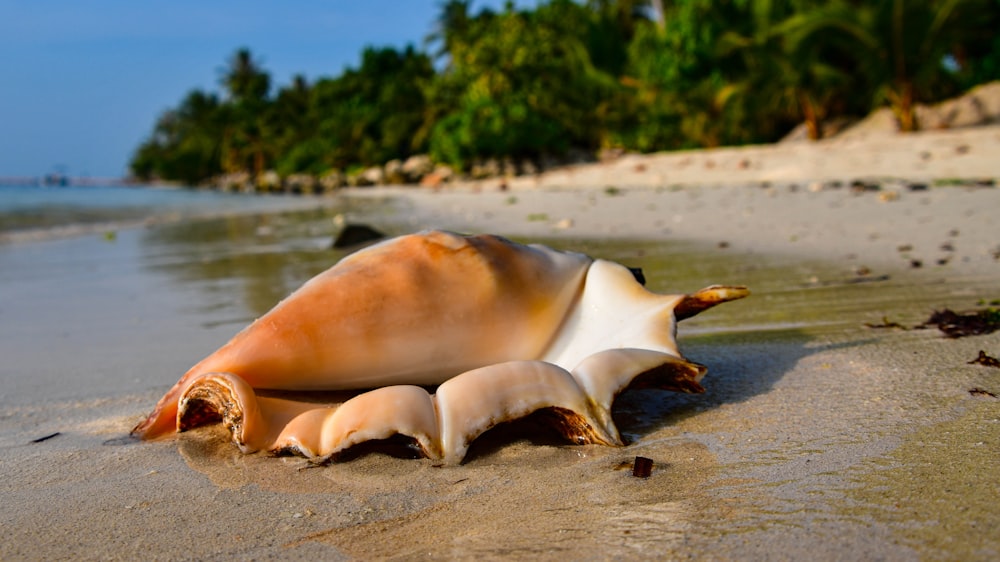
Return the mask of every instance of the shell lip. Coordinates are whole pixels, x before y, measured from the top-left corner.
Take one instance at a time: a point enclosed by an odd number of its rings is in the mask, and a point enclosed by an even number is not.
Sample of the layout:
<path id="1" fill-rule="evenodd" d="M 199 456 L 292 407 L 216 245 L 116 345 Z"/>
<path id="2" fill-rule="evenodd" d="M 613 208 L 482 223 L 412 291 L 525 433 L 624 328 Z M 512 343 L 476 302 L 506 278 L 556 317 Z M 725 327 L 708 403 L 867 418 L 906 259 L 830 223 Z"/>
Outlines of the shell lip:
<path id="1" fill-rule="evenodd" d="M 221 422 L 231 434 L 233 442 L 244 452 L 253 452 L 259 448 L 248 440 L 253 438 L 254 427 L 248 431 L 247 424 L 256 425 L 252 419 L 256 412 L 255 394 L 246 382 L 237 376 L 227 373 L 208 373 L 198 377 L 186 388 L 178 401 L 176 420 L 177 432 L 184 432 L 204 425 Z"/>

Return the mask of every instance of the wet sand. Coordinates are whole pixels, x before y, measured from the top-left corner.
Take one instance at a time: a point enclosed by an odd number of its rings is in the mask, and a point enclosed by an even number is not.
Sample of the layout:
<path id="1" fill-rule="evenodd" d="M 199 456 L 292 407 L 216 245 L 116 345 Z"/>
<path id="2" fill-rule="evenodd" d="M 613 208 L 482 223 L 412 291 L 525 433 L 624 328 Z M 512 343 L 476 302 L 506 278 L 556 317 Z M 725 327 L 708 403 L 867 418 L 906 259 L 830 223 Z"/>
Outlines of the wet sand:
<path id="1" fill-rule="evenodd" d="M 912 328 L 937 308 L 972 309 L 999 297 L 1000 189 L 938 186 L 889 198 L 841 189 L 810 190 L 805 179 L 793 183 L 609 187 L 599 182 L 578 188 L 479 185 L 443 192 L 385 189 L 349 192 L 325 202 L 326 210 L 209 219 L 121 231 L 113 242 L 94 236 L 0 246 L 0 474 L 0 517 L 5 533 L 0 559 L 76 558 L 101 559 L 485 558 L 792 559 L 995 559 L 999 554 L 1000 401 L 974 388 L 1000 395 L 1000 369 L 967 363 L 981 351 L 1000 356 L 1000 333 L 949 340 L 936 330 L 869 328 L 885 319 Z M 464 465 L 448 468 L 374 452 L 328 467 L 310 468 L 302 459 L 240 454 L 219 430 L 198 430 L 164 441 L 136 443 L 125 435 L 187 368 L 341 254 L 327 249 L 337 215 L 399 233 L 427 227 L 496 232 L 614 259 L 644 269 L 652 291 L 692 291 L 711 283 L 747 283 L 754 295 L 681 323 L 679 342 L 686 357 L 709 366 L 705 395 L 631 390 L 617 400 L 615 419 L 631 442 L 626 448 L 568 446 L 529 421 L 492 431 L 475 443 Z M 634 478 L 629 467 L 636 455 L 654 459 L 651 478 Z"/>

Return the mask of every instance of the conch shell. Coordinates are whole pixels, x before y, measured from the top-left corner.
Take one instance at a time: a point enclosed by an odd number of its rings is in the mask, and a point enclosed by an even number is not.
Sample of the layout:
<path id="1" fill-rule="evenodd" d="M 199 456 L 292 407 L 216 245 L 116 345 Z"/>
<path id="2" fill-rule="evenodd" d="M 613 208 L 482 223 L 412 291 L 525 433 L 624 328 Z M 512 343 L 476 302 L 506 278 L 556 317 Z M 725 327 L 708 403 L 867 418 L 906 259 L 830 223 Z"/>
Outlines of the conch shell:
<path id="1" fill-rule="evenodd" d="M 307 283 L 194 367 L 161 399 L 150 416 L 131 431 L 145 440 L 221 420 L 242 451 L 294 452 L 317 461 L 333 459 L 356 443 L 402 435 L 413 439 L 426 457 L 460 464 L 471 442 L 490 427 L 544 409 L 551 413 L 558 429 L 574 443 L 623 444 L 610 412 L 616 394 L 635 382 L 687 392 L 702 392 L 699 382 L 707 369 L 682 358 L 675 344 L 676 321 L 749 293 L 744 287 L 712 286 L 690 295 L 661 295 L 646 291 L 629 269 L 615 263 L 537 245 L 521 245 L 493 235 L 466 236 L 436 230 L 392 239 L 347 257 Z M 372 388 L 336 405 L 266 395 L 266 390 L 325 391 Z M 421 387 L 439 385 L 433 395 Z"/>

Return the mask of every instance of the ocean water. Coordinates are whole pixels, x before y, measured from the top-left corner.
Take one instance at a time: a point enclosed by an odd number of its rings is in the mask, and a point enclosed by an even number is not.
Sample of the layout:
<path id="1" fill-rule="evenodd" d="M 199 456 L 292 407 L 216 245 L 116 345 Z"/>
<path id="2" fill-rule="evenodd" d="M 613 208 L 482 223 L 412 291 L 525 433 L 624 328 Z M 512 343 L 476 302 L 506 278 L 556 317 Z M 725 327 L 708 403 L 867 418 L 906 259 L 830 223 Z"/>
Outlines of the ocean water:
<path id="1" fill-rule="evenodd" d="M 187 218 L 256 212 L 295 207 L 306 203 L 301 197 L 277 195 L 249 195 L 171 187 L 127 186 L 74 186 L 0 185 L 0 242 L 11 242 L 71 236 L 88 233 L 113 231 L 120 228 L 158 222 L 171 222 Z"/>

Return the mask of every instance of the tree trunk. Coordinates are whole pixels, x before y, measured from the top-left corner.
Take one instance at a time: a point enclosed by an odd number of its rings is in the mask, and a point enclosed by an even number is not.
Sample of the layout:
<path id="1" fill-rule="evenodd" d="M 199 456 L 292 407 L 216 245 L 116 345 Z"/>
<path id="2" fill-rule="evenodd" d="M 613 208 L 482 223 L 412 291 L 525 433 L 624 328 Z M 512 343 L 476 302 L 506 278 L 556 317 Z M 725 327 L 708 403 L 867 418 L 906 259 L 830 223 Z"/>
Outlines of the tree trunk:
<path id="1" fill-rule="evenodd" d="M 260 145 L 260 141 L 255 143 L 255 148 L 253 156 L 254 166 L 254 174 L 259 177 L 264 171 L 265 165 L 264 158 L 264 154 L 263 150 Z"/>
<path id="2" fill-rule="evenodd" d="M 892 28 L 892 54 L 894 61 L 894 69 L 895 81 L 889 92 L 889 101 L 901 132 L 912 132 L 917 130 L 918 126 L 913 105 L 913 85 L 912 80 L 908 78 L 905 55 L 904 38 L 905 13 L 904 0 L 894 0 L 893 5 Z"/>
<path id="3" fill-rule="evenodd" d="M 919 125 L 915 111 L 913 91 L 913 85 L 908 80 L 901 84 L 893 91 L 889 95 L 891 108 L 897 120 L 900 132 L 913 132 L 919 130 Z"/>
<path id="4" fill-rule="evenodd" d="M 808 138 L 813 141 L 821 140 L 822 136 L 822 126 L 821 119 L 817 110 L 816 106 L 808 95 L 804 93 L 800 93 L 800 105 L 805 121 Z"/>

